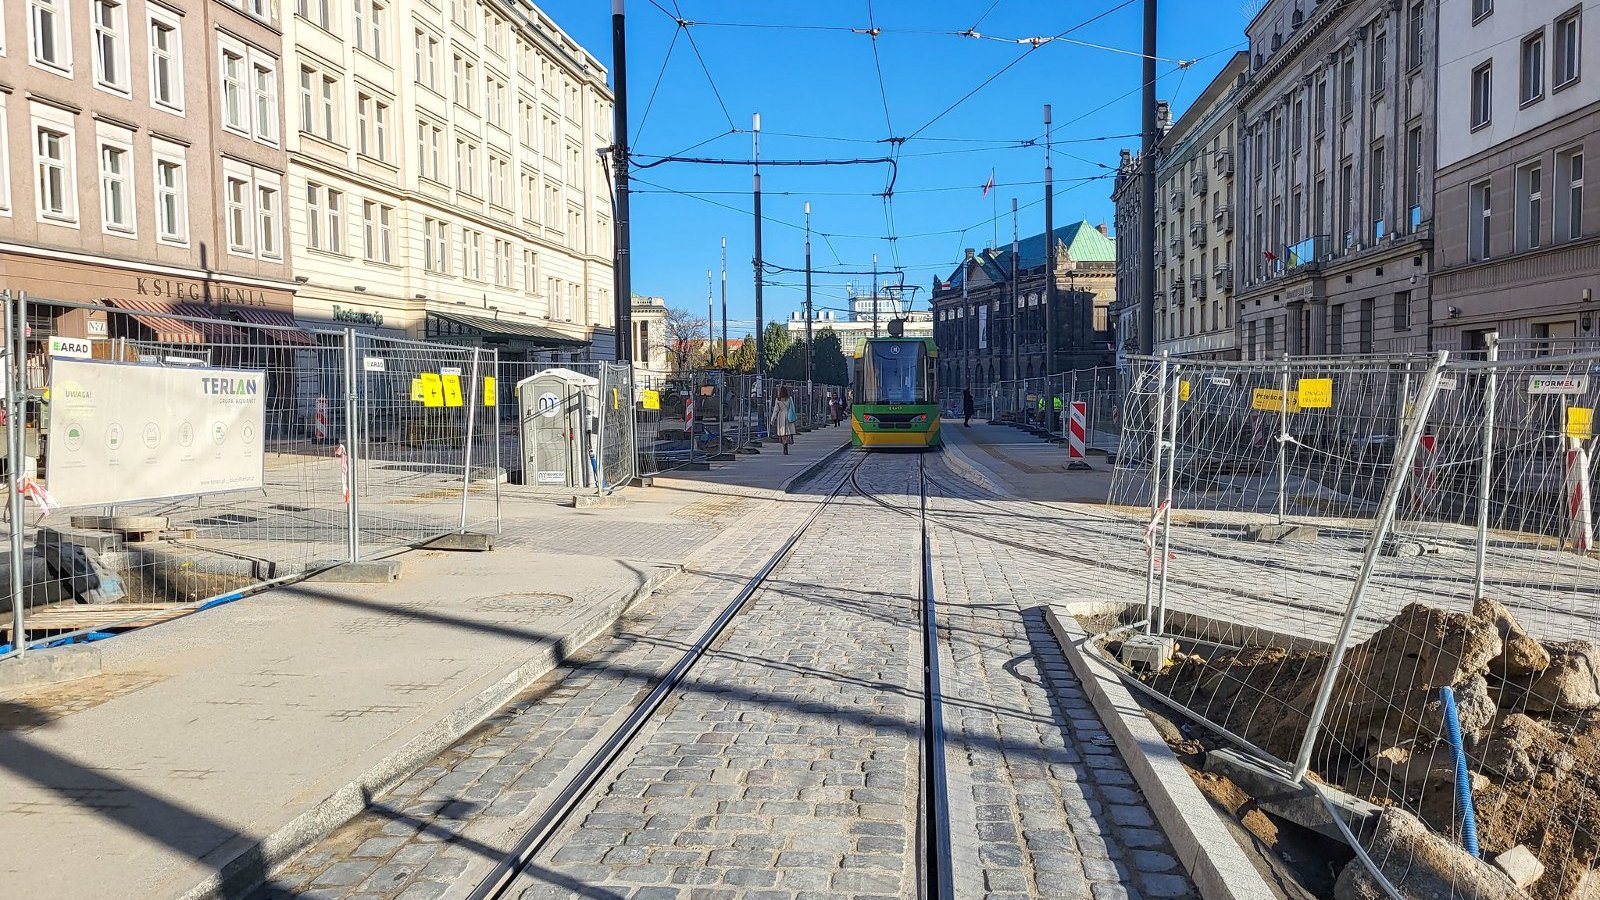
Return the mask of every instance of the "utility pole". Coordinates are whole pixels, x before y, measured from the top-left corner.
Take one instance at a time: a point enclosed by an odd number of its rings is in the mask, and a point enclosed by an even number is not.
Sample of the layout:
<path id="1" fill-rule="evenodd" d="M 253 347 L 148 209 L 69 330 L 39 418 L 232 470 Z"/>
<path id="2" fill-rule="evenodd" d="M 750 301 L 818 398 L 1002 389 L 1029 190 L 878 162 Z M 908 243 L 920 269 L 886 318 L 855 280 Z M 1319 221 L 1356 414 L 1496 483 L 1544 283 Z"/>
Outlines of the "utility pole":
<path id="1" fill-rule="evenodd" d="M 1045 234 L 1047 251 L 1045 263 L 1046 269 L 1044 298 L 1045 352 L 1044 373 L 1045 377 L 1044 410 L 1048 431 L 1053 434 L 1056 426 L 1054 385 L 1052 379 L 1055 358 L 1056 278 L 1056 241 L 1053 225 L 1052 119 L 1050 104 L 1045 104 L 1044 111 L 1046 161 L 1044 179 L 1044 198 Z"/>
<path id="2" fill-rule="evenodd" d="M 708 356 L 708 368 L 716 368 L 715 343 L 713 339 L 712 323 L 714 322 L 713 311 L 713 270 L 707 269 L 707 292 L 708 314 L 707 326 L 708 330 L 707 350 Z"/>
<path id="3" fill-rule="evenodd" d="M 615 222 L 614 287 L 615 357 L 618 362 L 632 360 L 631 273 L 631 235 L 629 211 L 629 159 L 626 74 L 626 30 L 623 0 L 612 0 L 613 22 L 613 39 L 614 141 L 612 161 L 615 169 Z"/>
<path id="4" fill-rule="evenodd" d="M 722 237 L 721 242 L 721 307 L 722 313 L 721 336 L 723 364 L 727 367 L 729 358 L 728 337 L 727 292 L 727 237 Z"/>
<path id="5" fill-rule="evenodd" d="M 759 149 L 760 113 L 754 113 L 752 119 L 753 160 L 754 238 L 754 258 L 755 280 L 754 289 L 756 374 L 766 375 L 763 332 L 764 328 L 763 309 L 763 284 L 761 182 L 759 167 Z"/>
<path id="6" fill-rule="evenodd" d="M 1020 296 L 1018 288 L 1018 200 L 1014 197 L 1011 202 L 1013 217 L 1013 239 L 1011 247 L 1011 279 L 1012 319 L 1011 336 L 1012 380 L 1018 384 L 1017 393 L 1019 407 L 1021 402 L 1020 398 L 1025 395 L 1021 382 L 1019 331 L 1021 326 L 1021 317 Z"/>
<path id="7" fill-rule="evenodd" d="M 1156 68 L 1157 0 L 1144 0 L 1143 67 L 1143 97 L 1142 101 L 1143 133 L 1141 148 L 1142 199 L 1139 254 L 1144 275 L 1136 318 L 1139 342 L 1138 349 L 1143 354 L 1153 354 L 1156 277 L 1155 267 L 1156 241 L 1155 211 L 1156 207 L 1155 160 L 1158 138 L 1157 131 Z"/>
<path id="8" fill-rule="evenodd" d="M 873 254 L 872 259 L 873 274 L 872 293 L 873 323 L 873 337 L 879 337 L 879 312 L 877 268 L 877 254 Z"/>
<path id="9" fill-rule="evenodd" d="M 811 396 L 813 385 L 813 322 L 811 243 L 810 218 L 811 206 L 808 200 L 804 206 L 806 238 L 805 245 L 805 337 L 806 344 L 805 357 L 805 369 L 808 397 Z"/>

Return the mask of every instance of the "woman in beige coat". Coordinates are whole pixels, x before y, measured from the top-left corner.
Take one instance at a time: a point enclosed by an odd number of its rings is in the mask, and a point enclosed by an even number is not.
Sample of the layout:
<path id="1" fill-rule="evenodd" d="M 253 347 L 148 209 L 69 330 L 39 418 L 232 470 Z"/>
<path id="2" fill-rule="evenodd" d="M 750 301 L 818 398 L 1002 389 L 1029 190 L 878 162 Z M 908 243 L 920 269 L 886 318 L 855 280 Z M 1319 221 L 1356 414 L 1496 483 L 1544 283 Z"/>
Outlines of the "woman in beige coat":
<path id="1" fill-rule="evenodd" d="M 788 386 L 784 385 L 780 387 L 769 418 L 769 434 L 783 447 L 783 451 L 787 456 L 796 432 L 796 418 L 795 406 Z"/>

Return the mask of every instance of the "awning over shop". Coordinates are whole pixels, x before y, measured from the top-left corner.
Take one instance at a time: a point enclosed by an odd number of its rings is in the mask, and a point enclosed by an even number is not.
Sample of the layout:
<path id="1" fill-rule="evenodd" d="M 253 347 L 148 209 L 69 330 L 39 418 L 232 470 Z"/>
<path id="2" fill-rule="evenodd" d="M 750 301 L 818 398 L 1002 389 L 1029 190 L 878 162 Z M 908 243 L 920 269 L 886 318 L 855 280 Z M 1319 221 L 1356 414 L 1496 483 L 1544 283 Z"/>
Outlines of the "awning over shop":
<path id="1" fill-rule="evenodd" d="M 589 342 L 572 337 L 554 329 L 532 324 L 485 317 L 428 311 L 426 329 L 428 338 L 465 338 L 507 343 L 514 342 L 548 348 L 578 347 L 587 346 Z"/>
<path id="2" fill-rule="evenodd" d="M 300 329 L 292 316 L 285 312 L 265 309 L 244 308 L 228 310 L 237 321 L 249 325 L 277 326 L 261 330 L 268 339 L 280 344 L 299 346 L 317 346 L 317 341 L 313 336 Z"/>
<path id="3" fill-rule="evenodd" d="M 120 298 L 106 298 L 105 303 L 125 313 L 155 334 L 153 339 L 159 343 L 198 345 L 208 343 L 207 338 L 199 323 L 192 322 L 186 319 L 169 318 L 159 315 L 148 315 L 144 313 L 177 313 L 181 311 L 168 304 Z"/>

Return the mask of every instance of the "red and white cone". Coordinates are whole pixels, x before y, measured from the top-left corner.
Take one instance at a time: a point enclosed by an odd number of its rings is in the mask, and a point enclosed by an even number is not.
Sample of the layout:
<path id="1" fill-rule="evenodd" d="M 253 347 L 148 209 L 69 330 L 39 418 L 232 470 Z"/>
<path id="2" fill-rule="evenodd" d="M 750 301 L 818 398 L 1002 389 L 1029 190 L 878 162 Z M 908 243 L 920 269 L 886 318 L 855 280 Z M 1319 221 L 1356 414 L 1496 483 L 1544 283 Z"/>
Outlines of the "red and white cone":
<path id="1" fill-rule="evenodd" d="M 1579 553 L 1587 553 L 1593 548 L 1594 540 L 1592 507 L 1589 471 L 1589 454 L 1582 441 L 1575 438 L 1568 438 L 1565 467 L 1565 482 L 1569 519 L 1568 542 L 1572 550 Z"/>

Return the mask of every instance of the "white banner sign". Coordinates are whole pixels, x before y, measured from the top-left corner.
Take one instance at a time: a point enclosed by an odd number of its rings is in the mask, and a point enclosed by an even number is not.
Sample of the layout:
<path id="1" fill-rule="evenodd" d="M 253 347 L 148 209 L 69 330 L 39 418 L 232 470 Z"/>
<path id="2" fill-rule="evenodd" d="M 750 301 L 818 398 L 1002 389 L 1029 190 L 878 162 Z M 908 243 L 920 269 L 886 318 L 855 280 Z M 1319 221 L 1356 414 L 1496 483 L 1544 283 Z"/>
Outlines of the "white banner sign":
<path id="1" fill-rule="evenodd" d="M 1589 377 L 1585 375 L 1571 376 L 1534 375 L 1530 377 L 1528 390 L 1530 394 L 1575 395 L 1587 393 L 1589 386 Z"/>
<path id="2" fill-rule="evenodd" d="M 54 358 L 74 358 L 87 359 L 92 357 L 92 342 L 86 339 L 51 336 L 49 340 L 48 349 L 49 355 Z"/>
<path id="3" fill-rule="evenodd" d="M 141 500 L 205 494 L 263 487 L 265 383 L 263 372 L 194 367 L 168 368 L 58 358 L 54 364 L 49 420 L 48 491 L 63 506 L 109 505 Z"/>

